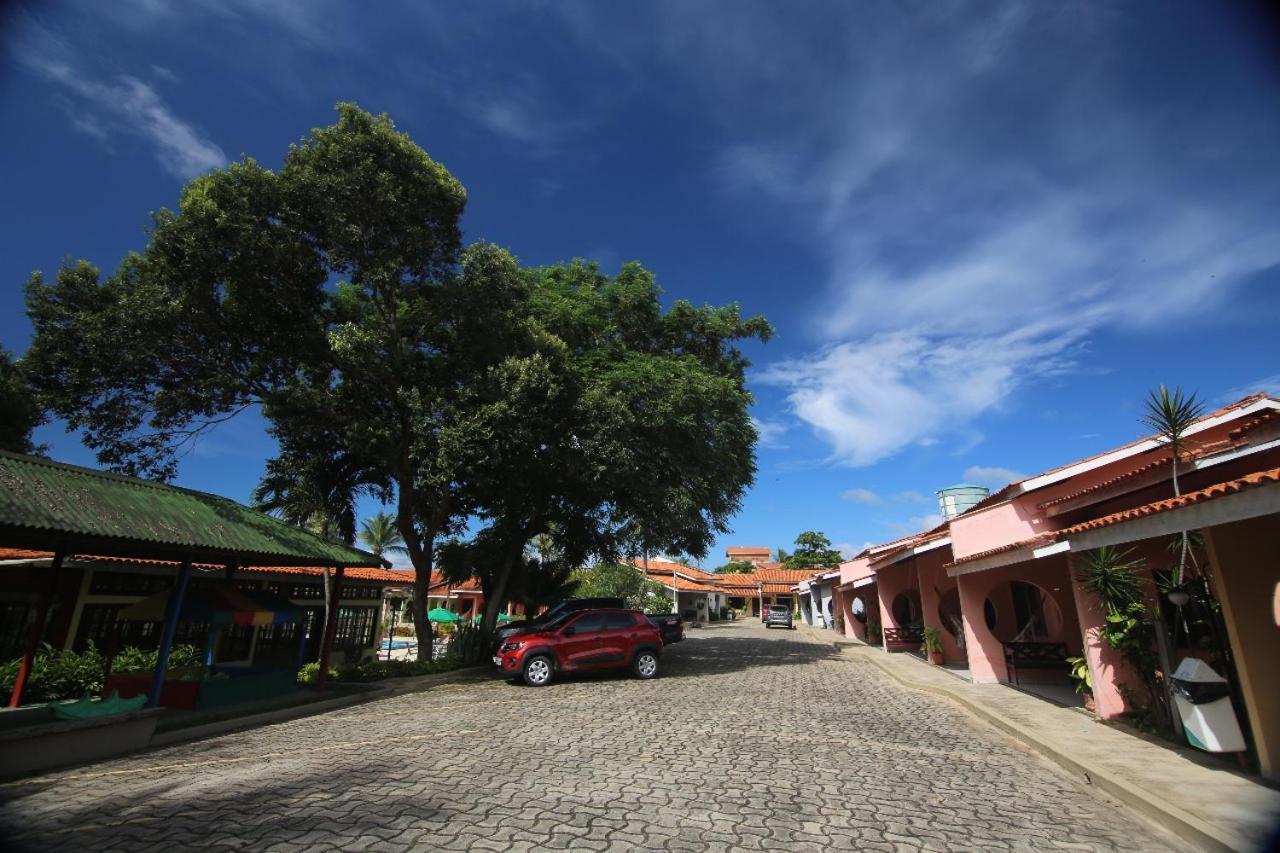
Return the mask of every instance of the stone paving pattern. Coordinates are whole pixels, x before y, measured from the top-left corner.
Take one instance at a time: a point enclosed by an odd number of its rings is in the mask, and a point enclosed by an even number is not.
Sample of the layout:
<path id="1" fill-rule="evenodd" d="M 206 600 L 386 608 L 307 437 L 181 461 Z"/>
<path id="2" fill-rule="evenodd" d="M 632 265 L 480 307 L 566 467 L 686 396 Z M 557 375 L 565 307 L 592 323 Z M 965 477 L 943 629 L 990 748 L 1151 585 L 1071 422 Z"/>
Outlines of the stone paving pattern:
<path id="1" fill-rule="evenodd" d="M 495 674 L 303 719 L 173 747 L 0 786 L 0 824 L 13 850 L 173 850 L 193 847 L 234 850 L 574 849 L 719 850 L 1182 850 L 1170 839 L 945 700 L 904 690 L 873 666 L 844 656 L 796 631 L 766 631 L 755 620 L 708 627 L 668 650 L 659 679 L 646 683 L 621 675 L 588 675 L 537 689 L 513 685 Z"/>

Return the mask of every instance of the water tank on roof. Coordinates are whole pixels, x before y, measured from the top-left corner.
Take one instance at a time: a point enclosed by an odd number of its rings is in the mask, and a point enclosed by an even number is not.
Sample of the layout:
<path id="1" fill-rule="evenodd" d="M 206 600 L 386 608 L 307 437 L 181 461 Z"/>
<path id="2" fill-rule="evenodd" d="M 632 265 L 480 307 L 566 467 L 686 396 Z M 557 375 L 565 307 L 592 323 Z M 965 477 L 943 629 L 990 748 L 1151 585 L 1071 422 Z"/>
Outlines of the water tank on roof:
<path id="1" fill-rule="evenodd" d="M 961 484 L 939 490 L 936 494 L 938 495 L 940 511 L 945 519 L 951 519 L 961 514 L 989 496 L 990 490 L 982 486 Z"/>

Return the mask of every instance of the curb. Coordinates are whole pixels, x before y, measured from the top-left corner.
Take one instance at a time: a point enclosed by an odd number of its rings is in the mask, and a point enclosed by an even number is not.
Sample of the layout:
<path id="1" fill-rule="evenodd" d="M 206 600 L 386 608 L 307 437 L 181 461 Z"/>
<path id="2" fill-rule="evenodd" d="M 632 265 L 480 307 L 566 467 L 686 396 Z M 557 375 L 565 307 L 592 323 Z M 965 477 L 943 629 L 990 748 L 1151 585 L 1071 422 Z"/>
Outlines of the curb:
<path id="1" fill-rule="evenodd" d="M 905 687 L 949 699 L 1006 734 L 1021 742 L 1071 774 L 1083 777 L 1087 783 L 1108 794 L 1149 820 L 1199 849 L 1219 851 L 1226 853 L 1248 853 L 1258 846 L 1228 829 L 1208 823 L 1142 789 L 1133 786 L 1105 769 L 1081 763 L 1040 738 L 1033 731 L 1009 720 L 949 688 L 937 687 L 908 680 L 872 657 L 867 659 L 881 671 Z"/>
<path id="2" fill-rule="evenodd" d="M 376 688 L 360 693 L 312 702 L 219 721 L 161 732 L 153 736 L 147 748 L 151 749 L 219 735 L 250 728 L 254 728 L 327 712 L 378 699 L 386 698 L 392 694 L 384 688 Z"/>
<path id="3" fill-rule="evenodd" d="M 153 736 L 147 747 L 151 749 L 292 720 L 337 710 L 351 706 L 421 691 L 435 685 L 467 680 L 486 669 L 482 664 L 445 673 L 371 682 L 371 689 L 359 693 L 298 705 L 162 732 Z"/>

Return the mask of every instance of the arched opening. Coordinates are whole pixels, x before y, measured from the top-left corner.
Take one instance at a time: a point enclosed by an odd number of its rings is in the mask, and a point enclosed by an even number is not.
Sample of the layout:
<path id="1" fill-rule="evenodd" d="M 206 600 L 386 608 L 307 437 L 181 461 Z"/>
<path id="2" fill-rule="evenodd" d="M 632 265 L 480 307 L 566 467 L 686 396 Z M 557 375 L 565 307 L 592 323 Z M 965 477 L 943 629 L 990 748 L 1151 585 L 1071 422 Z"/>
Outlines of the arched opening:
<path id="1" fill-rule="evenodd" d="M 854 619 L 861 623 L 865 624 L 867 620 L 866 605 L 862 597 L 860 596 L 853 599 L 851 605 L 851 612 Z"/>
<path id="2" fill-rule="evenodd" d="M 897 626 L 901 628 L 908 628 L 922 626 L 922 611 L 918 590 L 907 590 L 896 594 L 891 606 L 891 613 Z"/>
<path id="3" fill-rule="evenodd" d="M 939 621 L 945 630 L 962 645 L 964 635 L 962 613 L 958 589 L 952 588 L 940 597 L 938 607 L 938 615 Z"/>
<path id="4" fill-rule="evenodd" d="M 1049 594 L 1034 584 L 1013 580 L 1010 584 L 1017 633 L 1015 639 L 1019 641 L 1048 641 L 1061 635 L 1063 621 L 1061 612 L 1057 604 Z"/>
<path id="5" fill-rule="evenodd" d="M 993 590 L 984 603 L 984 615 L 987 627 L 995 637 L 1003 642 L 1039 642 L 1058 641 L 1062 637 L 1064 620 L 1061 610 L 1051 595 L 1032 583 L 1014 580 L 1002 585 Z M 998 611 L 993 599 L 1002 602 L 1005 609 Z"/>

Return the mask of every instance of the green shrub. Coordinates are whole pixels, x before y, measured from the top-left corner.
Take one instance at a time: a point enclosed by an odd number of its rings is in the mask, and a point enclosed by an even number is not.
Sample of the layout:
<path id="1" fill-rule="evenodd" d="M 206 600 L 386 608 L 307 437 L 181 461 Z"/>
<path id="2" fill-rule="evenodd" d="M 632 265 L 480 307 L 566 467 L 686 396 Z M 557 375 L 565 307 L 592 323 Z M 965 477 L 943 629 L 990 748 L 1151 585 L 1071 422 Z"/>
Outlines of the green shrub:
<path id="1" fill-rule="evenodd" d="M 36 703 L 79 698 L 86 694 L 98 694 L 103 686 L 104 660 L 96 648 L 91 642 L 84 652 L 56 650 L 44 643 L 37 652 L 23 692 L 23 703 Z M 6 701 L 13 690 L 21 664 L 21 657 L 0 665 L 0 690 Z"/>
<path id="2" fill-rule="evenodd" d="M 113 660 L 112 669 L 116 673 L 154 672 L 158 661 L 158 650 L 145 651 L 129 645 L 121 650 Z M 204 657 L 203 650 L 191 644 L 179 644 L 171 649 L 168 664 L 170 670 L 184 669 L 203 666 Z"/>
<path id="3" fill-rule="evenodd" d="M 320 669 L 320 665 L 318 661 L 314 661 L 303 665 L 296 676 L 299 683 L 314 683 L 318 678 Z M 337 678 L 338 674 L 337 670 L 330 666 L 328 673 L 328 678 L 333 679 Z"/>

